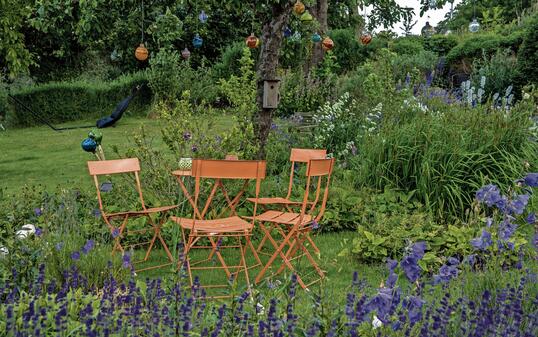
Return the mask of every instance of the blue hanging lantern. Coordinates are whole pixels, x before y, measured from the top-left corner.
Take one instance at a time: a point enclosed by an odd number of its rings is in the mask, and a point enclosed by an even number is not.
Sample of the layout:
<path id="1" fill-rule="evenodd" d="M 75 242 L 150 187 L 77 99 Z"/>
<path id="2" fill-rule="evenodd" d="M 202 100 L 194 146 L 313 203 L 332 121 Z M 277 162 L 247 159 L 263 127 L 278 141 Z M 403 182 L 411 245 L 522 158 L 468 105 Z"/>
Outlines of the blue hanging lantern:
<path id="1" fill-rule="evenodd" d="M 321 35 L 316 32 L 316 33 L 313 34 L 311 38 L 312 42 L 317 43 L 321 42 L 322 40 L 322 39 Z"/>
<path id="2" fill-rule="evenodd" d="M 203 24 L 207 23 L 208 17 L 204 10 L 202 10 L 198 17 L 200 22 Z"/>
<path id="3" fill-rule="evenodd" d="M 286 27 L 283 32 L 283 36 L 286 38 L 290 38 L 293 34 L 292 30 L 288 27 Z"/>
<path id="4" fill-rule="evenodd" d="M 203 39 L 198 35 L 200 34 L 196 34 L 192 41 L 194 48 L 200 48 L 203 44 Z"/>
<path id="5" fill-rule="evenodd" d="M 83 140 L 81 144 L 82 149 L 87 152 L 95 153 L 97 147 L 97 143 L 94 139 L 90 138 L 87 138 Z"/>

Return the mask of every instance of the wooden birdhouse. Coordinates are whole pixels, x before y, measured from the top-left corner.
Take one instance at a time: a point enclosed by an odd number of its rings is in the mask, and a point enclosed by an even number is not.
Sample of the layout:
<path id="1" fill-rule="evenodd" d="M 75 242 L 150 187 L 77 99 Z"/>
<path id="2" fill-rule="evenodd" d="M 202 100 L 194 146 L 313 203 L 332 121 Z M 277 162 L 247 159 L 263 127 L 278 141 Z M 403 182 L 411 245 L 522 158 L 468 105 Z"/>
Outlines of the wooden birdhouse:
<path id="1" fill-rule="evenodd" d="M 273 80 L 264 80 L 263 103 L 263 108 L 274 109 L 278 107 L 280 97 L 279 92 L 280 80 L 275 79 Z"/>

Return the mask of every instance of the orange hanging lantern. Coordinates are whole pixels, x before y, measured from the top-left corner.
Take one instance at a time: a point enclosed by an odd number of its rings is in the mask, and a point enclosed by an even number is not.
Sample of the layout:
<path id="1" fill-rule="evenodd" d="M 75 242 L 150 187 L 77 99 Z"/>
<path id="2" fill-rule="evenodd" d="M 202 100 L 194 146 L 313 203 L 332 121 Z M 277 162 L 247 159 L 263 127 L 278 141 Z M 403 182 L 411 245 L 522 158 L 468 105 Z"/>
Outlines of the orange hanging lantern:
<path id="1" fill-rule="evenodd" d="M 259 39 L 253 34 L 251 34 L 245 41 L 246 45 L 251 49 L 256 48 L 259 46 Z"/>
<path id="2" fill-rule="evenodd" d="M 139 43 L 141 44 L 136 48 L 135 52 L 135 56 L 137 60 L 142 61 L 144 61 L 148 59 L 148 55 L 149 55 L 147 48 L 146 49 L 143 43 Z"/>
<path id="3" fill-rule="evenodd" d="M 334 44 L 333 40 L 329 37 L 326 37 L 322 42 L 322 46 L 323 50 L 328 51 L 333 49 L 334 48 Z"/>
<path id="4" fill-rule="evenodd" d="M 294 6 L 294 12 L 298 15 L 300 15 L 304 13 L 306 8 L 305 9 L 305 5 L 300 1 L 297 1 Z"/>
<path id="5" fill-rule="evenodd" d="M 362 32 L 361 36 L 360 37 L 360 41 L 363 45 L 367 45 L 371 42 L 372 38 L 371 34 L 368 32 Z"/>

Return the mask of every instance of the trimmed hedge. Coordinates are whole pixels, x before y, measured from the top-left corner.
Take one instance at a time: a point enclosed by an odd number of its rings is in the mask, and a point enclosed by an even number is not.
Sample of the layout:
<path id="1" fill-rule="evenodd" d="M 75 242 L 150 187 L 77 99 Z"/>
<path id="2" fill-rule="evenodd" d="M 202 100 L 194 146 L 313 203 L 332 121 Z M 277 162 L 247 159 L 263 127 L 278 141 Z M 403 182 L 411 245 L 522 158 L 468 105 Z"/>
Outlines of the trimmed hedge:
<path id="1" fill-rule="evenodd" d="M 147 79 L 144 73 L 141 72 L 123 76 L 114 81 L 105 83 L 73 82 L 55 82 L 23 88 L 11 94 L 25 105 L 51 123 L 56 123 L 84 119 L 99 118 L 110 114 L 118 103 L 130 94 L 131 89 L 137 85 L 142 85 L 139 93 L 131 103 L 127 111 L 128 115 L 139 115 L 146 112 L 151 102 L 151 92 L 147 85 Z M 23 107 L 8 98 L 7 123 L 13 127 L 22 127 L 42 124 Z"/>

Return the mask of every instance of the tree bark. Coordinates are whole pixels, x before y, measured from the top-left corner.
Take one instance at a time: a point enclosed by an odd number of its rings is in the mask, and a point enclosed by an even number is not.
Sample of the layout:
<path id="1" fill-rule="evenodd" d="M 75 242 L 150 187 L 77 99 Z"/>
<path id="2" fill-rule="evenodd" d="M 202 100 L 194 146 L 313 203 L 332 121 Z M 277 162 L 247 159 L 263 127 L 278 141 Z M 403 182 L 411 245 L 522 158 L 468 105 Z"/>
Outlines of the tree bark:
<path id="1" fill-rule="evenodd" d="M 289 19 L 293 3 L 290 1 L 272 5 L 272 20 L 263 26 L 261 39 L 262 43 L 257 74 L 257 96 L 258 114 L 255 119 L 255 129 L 259 144 L 258 159 L 264 159 L 266 155 L 266 146 L 272 122 L 272 117 L 274 109 L 263 108 L 263 96 L 264 80 L 272 80 L 277 78 L 277 71 L 279 59 L 279 55 L 283 38 L 282 32 Z"/>
<path id="2" fill-rule="evenodd" d="M 312 9 L 312 13 L 319 23 L 320 25 L 319 31 L 318 33 L 323 36 L 328 32 L 328 0 L 317 0 L 316 6 Z M 314 67 L 318 65 L 323 59 L 325 53 L 322 47 L 321 43 L 316 43 L 313 48 L 313 53 L 310 62 L 309 70 Z"/>

